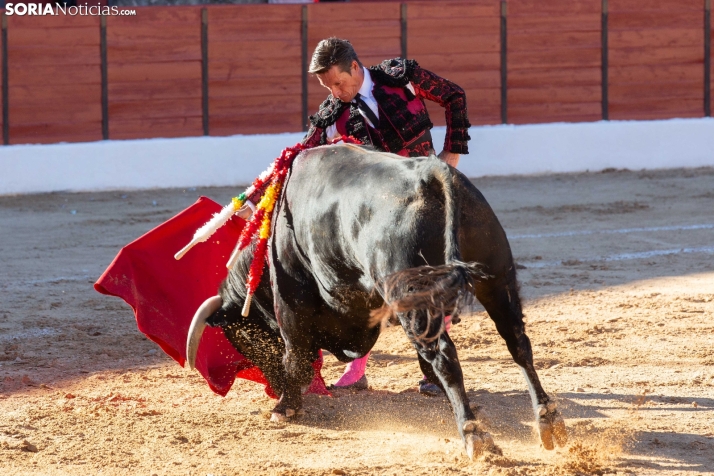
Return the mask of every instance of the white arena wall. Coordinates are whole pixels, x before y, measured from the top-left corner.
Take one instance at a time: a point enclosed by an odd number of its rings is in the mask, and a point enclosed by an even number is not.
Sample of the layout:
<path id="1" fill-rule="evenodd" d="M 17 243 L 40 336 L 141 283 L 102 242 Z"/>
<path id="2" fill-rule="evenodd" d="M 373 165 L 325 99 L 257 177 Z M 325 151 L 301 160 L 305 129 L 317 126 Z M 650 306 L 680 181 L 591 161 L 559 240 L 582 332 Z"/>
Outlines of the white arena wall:
<path id="1" fill-rule="evenodd" d="M 284 134 L 107 141 L 42 145 L 15 145 L 0 147 L 0 195 L 69 191 L 90 191 L 205 186 L 243 186 L 248 184 L 276 158 L 282 149 L 299 141 L 303 133 Z M 563 123 L 471 127 L 470 154 L 462 157 L 458 168 L 470 177 L 495 175 L 534 174 L 592 171 L 608 168 L 649 169 L 714 166 L 714 118 L 651 121 L 605 121 L 590 123 Z M 443 143 L 445 128 L 440 126 L 432 131 L 438 150 Z"/>

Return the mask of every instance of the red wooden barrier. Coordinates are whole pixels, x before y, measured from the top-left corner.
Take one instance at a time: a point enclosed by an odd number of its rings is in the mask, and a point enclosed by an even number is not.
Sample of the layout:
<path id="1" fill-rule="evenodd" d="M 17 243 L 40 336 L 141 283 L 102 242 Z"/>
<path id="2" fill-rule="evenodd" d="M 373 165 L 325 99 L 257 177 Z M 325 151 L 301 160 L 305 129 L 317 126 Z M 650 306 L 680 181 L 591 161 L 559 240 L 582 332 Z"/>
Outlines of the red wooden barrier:
<path id="1" fill-rule="evenodd" d="M 318 42 L 323 39 L 332 36 L 349 39 L 365 66 L 369 66 L 390 58 L 399 57 L 401 53 L 400 4 L 390 3 L 374 3 L 369 5 L 320 3 L 308 5 L 308 55 L 311 56 Z M 308 77 L 308 110 L 310 114 L 316 112 L 321 102 L 325 100 L 330 91 L 320 86 L 317 77 Z"/>
<path id="2" fill-rule="evenodd" d="M 251 5 L 240 8 L 221 6 L 208 9 L 209 106 L 210 128 L 211 135 L 223 135 L 298 131 L 302 129 L 301 12 L 301 5 Z"/>
<path id="3" fill-rule="evenodd" d="M 707 4 L 709 8 L 709 115 L 714 114 L 714 14 L 712 14 L 712 2 L 709 0 Z"/>
<path id="4" fill-rule="evenodd" d="M 645 2 L 634 0 L 609 0 L 609 62 L 610 66 L 609 85 L 609 106 L 611 119 L 657 119 L 675 117 L 702 117 L 704 108 L 703 68 L 704 37 L 702 33 L 704 21 L 703 0 L 657 0 Z"/>
<path id="5" fill-rule="evenodd" d="M 9 134 L 11 144 L 32 142 L 45 143 L 64 141 L 92 141 L 101 139 L 101 88 L 99 46 L 99 18 L 84 16 L 8 16 L 8 20 Z"/>
<path id="6" fill-rule="evenodd" d="M 0 50 L 0 90 L 2 93 L 0 96 L 0 106 L 3 108 L 0 112 L 0 131 L 2 131 L 2 144 L 5 145 L 8 138 L 4 126 L 4 117 L 5 115 L 7 98 L 5 97 L 3 69 L 6 63 L 6 58 L 5 47 L 3 46 Z M 0 9 L 2 25 L 1 35 L 6 35 L 6 30 L 7 18 L 4 13 L 4 9 Z M 0 36 L 0 41 L 4 41 Z"/>
<path id="7" fill-rule="evenodd" d="M 416 59 L 422 67 L 453 81 L 466 90 L 469 118 L 472 124 L 500 124 L 501 91 L 500 86 L 500 4 L 491 0 L 478 0 L 467 4 L 461 2 L 435 3 L 415 3 L 407 5 L 408 32 L 407 57 Z M 437 125 L 445 125 L 444 110 L 437 105 L 427 101 L 432 121 Z"/>
<path id="8" fill-rule="evenodd" d="M 201 9 L 194 7 L 174 7 L 168 8 L 142 7 L 137 9 L 137 16 L 112 16 L 107 19 L 107 41 L 109 120 L 109 138 L 116 139 L 193 136 L 202 134 L 201 77 Z"/>
<path id="9" fill-rule="evenodd" d="M 303 129 L 302 64 L 311 54 L 318 41 L 332 35 L 350 39 L 366 66 L 401 55 L 404 38 L 408 57 L 417 59 L 421 65 L 465 88 L 472 124 L 500 123 L 502 94 L 506 92 L 508 122 L 594 121 L 603 118 L 602 91 L 608 86 L 610 119 L 648 119 L 678 117 L 701 117 L 704 113 L 704 0 L 609 0 L 608 84 L 602 85 L 601 0 L 508 0 L 507 89 L 502 92 L 500 0 L 441 0 L 432 2 L 405 0 L 406 28 L 403 32 L 401 2 L 317 4 L 307 6 L 307 58 L 303 57 L 302 5 L 266 5 L 166 7 L 136 7 L 136 16 L 109 16 L 106 25 L 107 59 L 108 137 L 112 139 L 203 135 L 206 117 L 211 135 L 299 131 Z M 12 16 L 7 17 L 8 96 L 2 106 L 7 109 L 10 143 L 100 140 L 102 136 L 102 61 L 99 16 Z M 307 112 L 313 114 L 329 92 L 308 76 Z M 443 109 L 429 103 L 432 119 L 437 125 L 444 124 Z M 207 43 L 202 43 L 202 8 L 207 8 Z M 206 84 L 201 74 L 205 59 L 208 66 Z M 204 86 L 207 91 L 207 117 L 203 107 Z"/>
<path id="10" fill-rule="evenodd" d="M 527 123 L 565 121 L 592 121 L 601 119 L 601 0 L 553 0 L 546 2 L 531 0 L 509 0 L 508 5 L 508 121 L 512 123 Z"/>

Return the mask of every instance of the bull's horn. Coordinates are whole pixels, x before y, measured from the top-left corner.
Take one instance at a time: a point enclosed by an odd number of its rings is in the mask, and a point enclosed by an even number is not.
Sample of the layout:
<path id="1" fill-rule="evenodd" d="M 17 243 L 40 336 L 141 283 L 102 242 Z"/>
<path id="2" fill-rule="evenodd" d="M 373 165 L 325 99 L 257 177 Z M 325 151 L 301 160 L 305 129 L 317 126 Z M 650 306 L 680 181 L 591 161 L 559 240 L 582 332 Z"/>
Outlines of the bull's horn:
<path id="1" fill-rule="evenodd" d="M 221 297 L 217 295 L 209 298 L 203 302 L 196 312 L 193 318 L 188 332 L 186 348 L 186 354 L 188 363 L 191 370 L 195 369 L 196 356 L 201 338 L 206 326 L 206 320 L 222 306 L 222 301 Z"/>

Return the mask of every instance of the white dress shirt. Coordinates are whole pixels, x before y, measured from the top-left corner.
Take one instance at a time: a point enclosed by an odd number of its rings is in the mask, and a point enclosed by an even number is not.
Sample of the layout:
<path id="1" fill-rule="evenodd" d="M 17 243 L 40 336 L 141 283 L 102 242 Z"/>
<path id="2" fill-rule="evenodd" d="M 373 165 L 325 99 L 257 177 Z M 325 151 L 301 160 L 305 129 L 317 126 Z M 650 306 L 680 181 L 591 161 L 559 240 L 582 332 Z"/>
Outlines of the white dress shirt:
<path id="1" fill-rule="evenodd" d="M 364 101 L 370 108 L 378 119 L 380 118 L 378 104 L 373 94 L 373 90 L 374 84 L 371 78 L 370 72 L 367 68 L 363 67 L 364 76 L 363 83 L 358 92 Z M 340 137 L 336 124 L 334 124 L 327 127 L 326 131 L 326 136 L 329 141 Z M 409 82 L 406 87 L 408 89 L 416 96 L 416 92 L 411 82 Z M 360 112 L 364 119 L 370 126 L 374 128 L 374 126 L 367 116 Z"/>
<path id="2" fill-rule="evenodd" d="M 370 72 L 367 68 L 363 67 L 364 78 L 363 83 L 358 92 L 364 101 L 374 113 L 379 120 L 379 110 L 377 102 L 372 92 L 374 84 L 371 78 Z M 328 140 L 332 140 L 340 137 L 340 135 L 335 124 L 334 124 L 327 127 L 326 134 Z M 366 115 L 362 114 L 363 117 L 368 124 L 372 127 L 374 126 Z"/>
<path id="3" fill-rule="evenodd" d="M 379 110 L 377 102 L 373 95 L 373 87 L 374 85 L 369 70 L 363 67 L 364 75 L 363 84 L 358 92 L 363 100 L 379 120 Z M 376 127 L 365 114 L 361 113 L 363 117 L 372 128 Z"/>

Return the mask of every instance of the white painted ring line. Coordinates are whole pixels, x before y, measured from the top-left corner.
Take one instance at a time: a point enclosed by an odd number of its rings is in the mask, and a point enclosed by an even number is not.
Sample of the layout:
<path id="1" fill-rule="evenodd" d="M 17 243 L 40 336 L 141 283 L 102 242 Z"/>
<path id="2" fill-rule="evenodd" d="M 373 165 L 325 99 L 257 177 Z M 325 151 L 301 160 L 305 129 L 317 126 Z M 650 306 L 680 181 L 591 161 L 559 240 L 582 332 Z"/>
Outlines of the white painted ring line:
<path id="1" fill-rule="evenodd" d="M 608 230 L 584 230 L 559 232 L 536 234 L 525 234 L 508 236 L 508 240 L 538 238 L 564 237 L 603 234 L 624 234 L 642 232 L 675 231 L 697 230 L 704 229 L 714 229 L 714 224 L 696 224 L 694 225 L 666 226 L 652 227 L 627 228 Z"/>
<path id="2" fill-rule="evenodd" d="M 695 248 L 681 248 L 665 250 L 656 250 L 641 252 L 625 253 L 603 257 L 589 258 L 584 258 L 576 260 L 583 263 L 602 262 L 608 262 L 649 258 L 651 257 L 681 254 L 701 253 L 708 254 L 714 254 L 714 247 L 699 247 Z M 543 268 L 568 266 L 564 263 L 568 261 L 561 260 L 557 261 L 547 261 L 525 262 L 518 262 L 527 268 Z"/>
<path id="3" fill-rule="evenodd" d="M 59 334 L 59 330 L 55 328 L 35 328 L 30 330 L 22 331 L 10 334 L 0 334 L 0 342 L 5 342 L 10 341 L 14 339 L 22 339 L 42 337 L 50 336 L 54 335 Z"/>
<path id="4" fill-rule="evenodd" d="M 49 278 L 32 280 L 27 280 L 4 282 L 0 282 L 0 288 L 9 289 L 15 289 L 33 285 L 46 284 L 53 284 L 63 282 L 75 282 L 79 281 L 92 280 L 96 279 L 87 274 L 82 275 L 61 276 Z"/>
<path id="5" fill-rule="evenodd" d="M 710 229 L 714 229 L 714 224 L 696 224 L 690 225 L 627 228 L 608 230 L 588 230 L 535 234 L 511 235 L 508 240 L 538 238 L 563 237 L 604 234 L 622 234 L 642 232 L 673 231 L 680 231 Z M 610 261 L 618 261 L 676 254 L 701 253 L 714 254 L 714 247 L 701 247 L 699 248 L 682 248 L 666 250 L 657 250 L 642 252 L 626 253 L 604 257 L 579 259 L 579 261 L 587 262 Z M 90 279 L 90 275 L 74 275 L 12 283 L 16 286 L 23 285 L 49 284 L 64 281 L 78 281 Z M 553 261 L 519 262 L 518 263 L 529 268 L 542 268 L 563 266 L 563 260 Z"/>
<path id="6" fill-rule="evenodd" d="M 540 238 L 565 237 L 604 234 L 625 234 L 643 232 L 674 231 L 685 231 L 714 229 L 714 224 L 694 224 L 692 225 L 682 225 L 651 227 L 641 227 L 606 230 L 583 230 L 536 234 L 526 234 L 509 236 L 509 240 Z M 649 257 L 697 253 L 714 254 L 714 247 L 698 247 L 696 248 L 680 248 L 664 250 L 654 250 L 639 252 L 624 253 L 602 257 L 586 258 L 578 258 L 577 261 L 586 262 L 607 262 L 651 258 Z M 527 268 L 544 268 L 564 266 L 567 260 L 551 261 L 518 262 Z"/>

